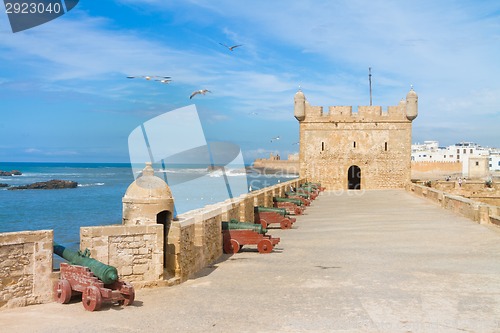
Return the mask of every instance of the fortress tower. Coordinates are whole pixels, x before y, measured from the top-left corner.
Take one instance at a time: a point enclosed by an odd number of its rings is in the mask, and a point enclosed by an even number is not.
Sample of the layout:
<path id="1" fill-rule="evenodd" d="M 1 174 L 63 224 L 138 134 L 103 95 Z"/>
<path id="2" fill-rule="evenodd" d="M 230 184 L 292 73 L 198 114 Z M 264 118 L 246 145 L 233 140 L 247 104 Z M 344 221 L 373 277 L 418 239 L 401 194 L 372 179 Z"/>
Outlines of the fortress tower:
<path id="1" fill-rule="evenodd" d="M 318 181 L 329 190 L 352 189 L 402 188 L 410 181 L 411 167 L 411 139 L 412 121 L 418 116 L 418 96 L 412 88 L 407 95 L 397 106 L 389 106 L 386 112 L 382 112 L 382 106 L 359 106 L 355 113 L 350 106 L 330 106 L 326 114 L 320 106 L 311 106 L 307 101 L 303 92 L 299 90 L 294 96 L 294 116 L 299 121 L 300 141 L 299 161 L 300 165 L 300 177 L 306 177 L 311 181 Z"/>

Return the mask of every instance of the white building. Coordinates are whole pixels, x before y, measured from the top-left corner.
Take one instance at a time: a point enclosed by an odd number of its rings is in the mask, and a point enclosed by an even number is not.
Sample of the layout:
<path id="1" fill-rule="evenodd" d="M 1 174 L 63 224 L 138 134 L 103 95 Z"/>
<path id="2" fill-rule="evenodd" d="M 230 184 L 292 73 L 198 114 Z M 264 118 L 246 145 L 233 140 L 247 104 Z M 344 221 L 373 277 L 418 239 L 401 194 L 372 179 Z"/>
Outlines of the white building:
<path id="1" fill-rule="evenodd" d="M 489 160 L 489 167 L 490 171 L 500 171 L 500 149 L 493 149 L 490 151 Z"/>
<path id="2" fill-rule="evenodd" d="M 418 143 L 412 145 L 412 161 L 428 161 L 451 162 L 457 161 L 462 163 L 462 172 L 464 176 L 467 176 L 469 171 L 469 158 L 472 157 L 489 156 L 490 160 L 489 167 L 490 171 L 500 170 L 500 151 L 492 148 L 485 148 L 475 143 L 469 142 L 462 142 L 446 147 L 440 147 L 438 141 L 424 141 L 423 145 Z"/>

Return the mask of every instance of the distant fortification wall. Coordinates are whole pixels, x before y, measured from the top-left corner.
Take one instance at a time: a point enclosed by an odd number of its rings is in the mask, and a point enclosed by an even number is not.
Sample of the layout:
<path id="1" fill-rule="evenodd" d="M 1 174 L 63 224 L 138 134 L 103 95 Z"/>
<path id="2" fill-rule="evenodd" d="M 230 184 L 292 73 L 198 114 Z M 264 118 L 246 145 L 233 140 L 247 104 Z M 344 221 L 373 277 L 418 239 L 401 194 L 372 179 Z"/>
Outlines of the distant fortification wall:
<path id="1" fill-rule="evenodd" d="M 274 155 L 271 153 L 268 159 L 263 158 L 257 159 L 253 162 L 253 167 L 256 169 L 261 169 L 263 173 L 267 173 L 265 174 L 280 172 L 286 174 L 299 174 L 299 161 L 298 154 L 290 154 L 287 160 L 281 160 L 279 155 Z"/>
<path id="2" fill-rule="evenodd" d="M 411 161 L 411 179 L 442 179 L 448 176 L 454 177 L 458 177 L 462 176 L 462 162 L 451 162 L 415 161 Z"/>

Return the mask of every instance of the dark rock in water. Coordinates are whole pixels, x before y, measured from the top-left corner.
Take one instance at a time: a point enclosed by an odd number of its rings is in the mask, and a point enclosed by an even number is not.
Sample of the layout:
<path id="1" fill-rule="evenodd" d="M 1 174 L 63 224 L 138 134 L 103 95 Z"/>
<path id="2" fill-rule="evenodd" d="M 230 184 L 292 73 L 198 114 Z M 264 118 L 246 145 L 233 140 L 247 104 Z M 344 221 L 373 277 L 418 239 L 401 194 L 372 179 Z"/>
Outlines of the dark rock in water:
<path id="1" fill-rule="evenodd" d="M 9 185 L 10 184 L 0 183 L 0 188 L 4 187 L 8 187 Z"/>
<path id="2" fill-rule="evenodd" d="M 73 181 L 59 180 L 51 180 L 49 181 L 43 182 L 39 182 L 31 184 L 19 186 L 11 187 L 7 188 L 10 190 L 31 189 L 57 189 L 76 188 L 78 184 L 78 183 Z"/>
<path id="3" fill-rule="evenodd" d="M 209 167 L 208 165 L 207 171 L 211 172 L 212 171 L 216 171 L 220 170 L 224 171 L 224 166 L 219 166 L 215 165 L 215 166 L 210 165 Z"/>
<path id="4" fill-rule="evenodd" d="M 18 170 L 6 171 L 4 171 L 0 170 L 0 176 L 9 176 L 18 175 L 22 175 L 22 172 Z"/>

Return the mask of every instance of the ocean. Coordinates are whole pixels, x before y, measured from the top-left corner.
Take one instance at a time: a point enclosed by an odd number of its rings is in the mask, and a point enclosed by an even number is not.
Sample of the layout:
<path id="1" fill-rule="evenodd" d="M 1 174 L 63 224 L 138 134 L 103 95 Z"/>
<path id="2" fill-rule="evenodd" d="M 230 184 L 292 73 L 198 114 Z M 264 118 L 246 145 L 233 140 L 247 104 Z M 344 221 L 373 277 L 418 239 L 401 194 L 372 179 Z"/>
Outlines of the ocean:
<path id="1" fill-rule="evenodd" d="M 9 232 L 31 230 L 54 230 L 54 241 L 70 248 L 79 248 L 79 227 L 104 225 L 121 224 L 122 214 L 122 199 L 128 187 L 134 180 L 134 174 L 129 163 L 16 163 L 0 163 L 0 171 L 20 170 L 23 174 L 18 176 L 0 176 L 0 182 L 15 186 L 55 179 L 77 181 L 79 187 L 72 189 L 44 190 L 9 190 L 0 187 L 0 232 Z M 237 197 L 242 191 L 242 187 L 254 190 L 292 179 L 296 175 L 270 174 L 262 174 L 256 170 L 246 171 L 244 167 L 228 169 L 225 174 L 220 170 L 209 171 L 205 168 L 200 168 L 194 165 L 181 165 L 165 169 L 155 165 L 155 174 L 160 177 L 166 177 L 174 195 L 176 213 L 179 214 L 224 200 L 228 198 L 227 184 L 240 184 L 238 191 L 228 194 Z"/>

